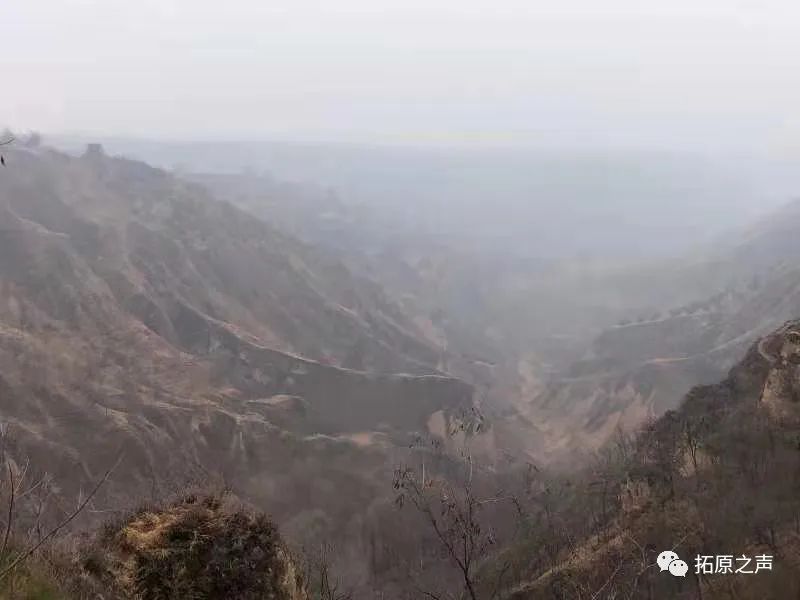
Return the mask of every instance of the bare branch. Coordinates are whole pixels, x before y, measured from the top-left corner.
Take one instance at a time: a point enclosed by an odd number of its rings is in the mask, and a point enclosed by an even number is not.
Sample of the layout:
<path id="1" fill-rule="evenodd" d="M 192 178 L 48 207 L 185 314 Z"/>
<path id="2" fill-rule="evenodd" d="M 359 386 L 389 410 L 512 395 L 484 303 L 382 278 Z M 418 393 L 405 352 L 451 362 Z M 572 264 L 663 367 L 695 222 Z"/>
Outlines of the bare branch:
<path id="1" fill-rule="evenodd" d="M 602 586 L 591 596 L 591 600 L 596 600 L 600 595 L 605 588 L 609 585 L 616 575 L 619 572 L 623 565 L 624 561 L 620 561 L 616 568 Z"/>
<path id="2" fill-rule="evenodd" d="M 0 556 L 4 556 L 6 551 L 13 521 L 13 513 L 15 498 L 15 484 L 13 475 L 13 471 L 9 462 L 6 462 L 8 473 L 10 488 L 10 493 L 8 507 L 6 528 L 5 531 L 2 546 L 0 549 Z"/>
<path id="3" fill-rule="evenodd" d="M 76 518 L 95 495 L 122 461 L 122 454 L 110 469 L 109 468 L 87 496 L 78 506 L 75 510 L 46 534 L 36 543 L 26 550 L 20 553 L 17 557 L 10 565 L 0 572 L 0 582 L 4 579 L 21 563 L 33 554 L 37 550 L 48 540 L 53 537 Z"/>

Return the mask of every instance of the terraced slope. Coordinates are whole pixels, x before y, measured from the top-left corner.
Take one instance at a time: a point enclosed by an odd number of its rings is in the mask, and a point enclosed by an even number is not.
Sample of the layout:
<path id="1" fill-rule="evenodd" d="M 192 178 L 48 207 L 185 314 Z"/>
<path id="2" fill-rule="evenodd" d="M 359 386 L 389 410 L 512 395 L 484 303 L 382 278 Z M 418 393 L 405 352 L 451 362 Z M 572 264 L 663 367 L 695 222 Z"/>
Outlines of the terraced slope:
<path id="1" fill-rule="evenodd" d="M 122 454 L 122 462 L 105 494 L 127 502 L 166 483 L 217 476 L 285 524 L 315 511 L 326 516 L 326 528 L 347 528 L 349 520 L 386 492 L 396 450 L 427 430 L 433 414 L 447 421 L 472 408 L 472 387 L 437 370 L 440 353 L 432 340 L 373 283 L 362 281 L 339 263 L 229 205 L 212 200 L 204 190 L 140 163 L 107 157 L 96 147 L 77 159 L 45 149 L 20 149 L 11 152 L 0 185 L 0 414 L 9 427 L 12 456 L 54 473 L 65 496 L 77 491 Z"/>

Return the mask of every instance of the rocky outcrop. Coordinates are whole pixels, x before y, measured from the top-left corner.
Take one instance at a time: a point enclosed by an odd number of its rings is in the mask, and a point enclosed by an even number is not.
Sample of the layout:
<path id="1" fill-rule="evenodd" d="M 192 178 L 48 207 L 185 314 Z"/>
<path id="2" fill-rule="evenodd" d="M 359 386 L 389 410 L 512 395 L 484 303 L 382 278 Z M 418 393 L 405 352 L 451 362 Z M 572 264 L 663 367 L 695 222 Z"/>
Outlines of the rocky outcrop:
<path id="1" fill-rule="evenodd" d="M 552 568 L 539 571 L 508 594 L 507 599 L 576 598 L 576 591 L 589 597 L 646 597 L 656 599 L 788 598 L 800 592 L 797 576 L 800 565 L 800 547 L 797 543 L 797 515 L 800 508 L 796 474 L 800 468 L 800 401 L 796 395 L 800 384 L 800 321 L 792 321 L 754 343 L 722 383 L 694 388 L 677 409 L 648 424 L 620 456 L 609 471 L 598 470 L 605 486 L 616 490 L 616 508 L 594 533 L 560 553 Z M 721 555 L 740 557 L 771 556 L 775 563 L 769 571 L 734 577 L 714 571 L 695 573 L 694 557 Z M 675 578 L 654 566 L 659 552 L 671 548 L 690 565 L 687 578 Z M 621 475 L 615 482 L 612 471 Z M 592 505 L 587 495 L 582 501 Z"/>

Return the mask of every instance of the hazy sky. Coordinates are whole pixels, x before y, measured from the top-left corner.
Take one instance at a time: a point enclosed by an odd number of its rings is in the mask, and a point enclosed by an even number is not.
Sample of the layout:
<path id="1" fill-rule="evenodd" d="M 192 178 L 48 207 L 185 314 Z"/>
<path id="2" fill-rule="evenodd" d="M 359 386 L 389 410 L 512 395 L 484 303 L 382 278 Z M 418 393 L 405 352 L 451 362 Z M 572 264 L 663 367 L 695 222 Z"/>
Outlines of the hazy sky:
<path id="1" fill-rule="evenodd" d="M 416 142 L 623 145 L 797 150 L 800 143 L 800 3 L 790 0 L 499 0 L 480 2 L 465 0 L 213 0 L 5 0 L 0 15 L 0 67 L 5 85 L 0 98 L 0 121 L 17 128 L 166 137 L 267 137 Z"/>

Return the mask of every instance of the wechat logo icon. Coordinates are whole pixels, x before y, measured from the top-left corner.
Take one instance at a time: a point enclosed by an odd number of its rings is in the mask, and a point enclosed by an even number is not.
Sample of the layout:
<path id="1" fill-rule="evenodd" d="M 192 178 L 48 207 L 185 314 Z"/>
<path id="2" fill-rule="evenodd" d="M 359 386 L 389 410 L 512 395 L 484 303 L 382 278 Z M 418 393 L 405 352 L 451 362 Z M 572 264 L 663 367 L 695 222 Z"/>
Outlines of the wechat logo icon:
<path id="1" fill-rule="evenodd" d="M 673 551 L 664 551 L 659 554 L 656 561 L 661 571 L 668 570 L 673 576 L 680 577 L 685 577 L 688 570 L 688 564 L 684 561 Z"/>

